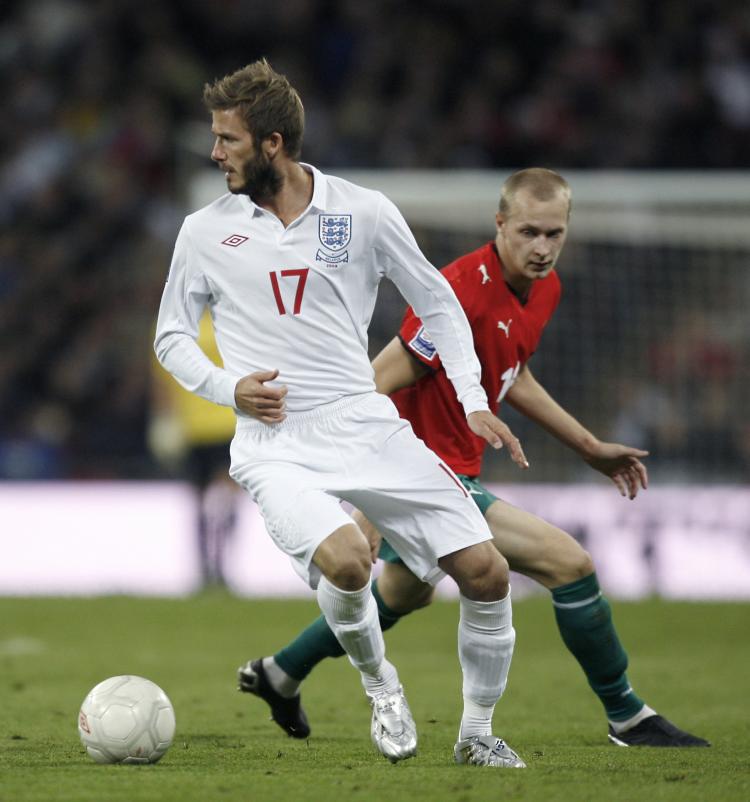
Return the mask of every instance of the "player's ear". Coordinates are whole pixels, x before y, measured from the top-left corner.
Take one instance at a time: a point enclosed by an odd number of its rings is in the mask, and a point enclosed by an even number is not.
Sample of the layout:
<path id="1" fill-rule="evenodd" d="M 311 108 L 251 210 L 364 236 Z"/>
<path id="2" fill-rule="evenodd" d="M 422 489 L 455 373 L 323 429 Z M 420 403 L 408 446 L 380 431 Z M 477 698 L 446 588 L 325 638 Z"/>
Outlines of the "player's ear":
<path id="1" fill-rule="evenodd" d="M 496 214 L 496 224 L 498 232 L 500 231 L 505 222 L 505 217 L 499 210 Z"/>
<path id="2" fill-rule="evenodd" d="M 272 159 L 278 155 L 284 149 L 284 143 L 282 135 L 278 132 L 273 132 L 261 142 L 261 149 L 267 158 Z"/>

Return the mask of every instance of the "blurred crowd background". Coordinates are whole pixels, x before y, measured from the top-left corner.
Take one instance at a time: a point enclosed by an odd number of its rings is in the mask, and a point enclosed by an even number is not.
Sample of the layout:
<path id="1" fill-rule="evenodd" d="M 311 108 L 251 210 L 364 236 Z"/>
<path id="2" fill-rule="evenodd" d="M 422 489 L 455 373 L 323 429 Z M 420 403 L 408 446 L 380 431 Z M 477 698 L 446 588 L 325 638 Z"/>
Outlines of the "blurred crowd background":
<path id="1" fill-rule="evenodd" d="M 0 6 L 0 85 L 4 97 L 0 136 L 0 478 L 138 478 L 165 475 L 148 446 L 152 330 L 176 232 L 184 215 L 190 169 L 208 167 L 209 159 L 196 160 L 186 142 L 197 125 L 209 127 L 200 99 L 203 83 L 264 55 L 300 89 L 308 119 L 303 159 L 326 168 L 514 168 L 537 164 L 559 168 L 750 169 L 750 7 L 745 0 L 630 0 L 505 0 L 496 3 L 285 0 L 269 3 L 246 0 L 4 0 Z M 655 466 L 680 452 L 681 478 L 746 480 L 750 463 L 750 439 L 741 399 L 720 389 L 746 371 L 747 335 L 736 331 L 731 350 L 711 334 L 711 321 L 687 308 L 680 319 L 668 317 L 640 385 L 604 386 L 593 391 L 613 400 L 603 436 L 631 437 L 652 450 Z M 700 263 L 698 273 L 722 298 L 729 280 L 747 281 L 747 253 L 725 274 L 722 264 Z M 705 398 L 686 405 L 679 420 L 665 401 L 662 381 L 677 383 L 685 394 L 700 381 L 713 382 Z M 577 318 L 564 305 L 570 341 L 574 360 Z M 456 251 L 427 253 L 438 263 L 459 255 Z M 652 302 L 661 285 L 644 285 L 643 298 Z M 680 273 L 680 253 L 671 253 L 670 276 Z M 653 272 L 662 268 L 657 254 L 643 253 Z M 373 331 L 377 345 L 394 332 Z M 614 337 L 628 328 L 615 318 Z M 696 308 L 705 289 L 695 285 Z M 582 332 L 599 343 L 600 331 Z"/>

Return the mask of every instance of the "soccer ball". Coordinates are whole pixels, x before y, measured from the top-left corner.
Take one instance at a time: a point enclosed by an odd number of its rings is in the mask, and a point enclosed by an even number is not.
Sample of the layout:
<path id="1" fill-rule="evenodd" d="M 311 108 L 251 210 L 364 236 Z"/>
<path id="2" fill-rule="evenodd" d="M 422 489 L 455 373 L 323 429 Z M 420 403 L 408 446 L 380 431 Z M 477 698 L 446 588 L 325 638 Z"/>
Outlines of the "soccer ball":
<path id="1" fill-rule="evenodd" d="M 144 764 L 157 762 L 166 752 L 172 742 L 175 729 L 175 718 L 173 706 L 164 691 L 150 680 L 138 676 L 124 675 L 109 678 L 95 686 L 84 699 L 78 717 L 78 729 L 81 741 L 90 757 L 98 763 Z"/>

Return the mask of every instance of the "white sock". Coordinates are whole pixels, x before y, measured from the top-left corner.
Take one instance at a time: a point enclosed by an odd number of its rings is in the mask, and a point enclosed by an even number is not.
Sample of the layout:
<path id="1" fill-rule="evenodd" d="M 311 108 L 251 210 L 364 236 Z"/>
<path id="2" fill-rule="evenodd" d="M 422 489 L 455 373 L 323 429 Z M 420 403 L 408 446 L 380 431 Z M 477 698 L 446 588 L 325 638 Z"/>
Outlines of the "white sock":
<path id="1" fill-rule="evenodd" d="M 459 740 L 474 736 L 492 735 L 492 721 L 495 705 L 485 706 L 479 704 L 464 696 L 464 707 L 459 734 Z"/>
<path id="2" fill-rule="evenodd" d="M 643 720 L 651 716 L 656 715 L 656 711 L 645 704 L 642 708 L 635 716 L 623 721 L 615 721 L 609 720 L 609 723 L 615 733 L 618 734 L 628 730 L 635 726 Z"/>
<path id="3" fill-rule="evenodd" d="M 276 662 L 273 656 L 263 658 L 262 663 L 268 680 L 275 691 L 285 698 L 292 698 L 299 694 L 300 681 L 288 675 Z"/>
<path id="4" fill-rule="evenodd" d="M 372 696 L 384 692 L 395 692 L 399 685 L 396 669 L 385 659 L 385 647 L 378 616 L 377 604 L 372 594 L 369 581 L 361 590 L 347 591 L 337 588 L 324 577 L 319 582 L 317 594 L 319 605 L 329 626 L 349 657 L 350 661 L 362 674 L 362 681 L 368 694 Z"/>
<path id="5" fill-rule="evenodd" d="M 491 723 L 495 704 L 501 696 L 506 686 L 515 640 L 515 632 L 512 625 L 512 610 L 510 592 L 504 599 L 492 602 L 472 601 L 460 595 L 460 618 L 458 634 L 459 658 L 463 673 L 464 712 L 461 723 L 459 738 L 491 734 Z"/>

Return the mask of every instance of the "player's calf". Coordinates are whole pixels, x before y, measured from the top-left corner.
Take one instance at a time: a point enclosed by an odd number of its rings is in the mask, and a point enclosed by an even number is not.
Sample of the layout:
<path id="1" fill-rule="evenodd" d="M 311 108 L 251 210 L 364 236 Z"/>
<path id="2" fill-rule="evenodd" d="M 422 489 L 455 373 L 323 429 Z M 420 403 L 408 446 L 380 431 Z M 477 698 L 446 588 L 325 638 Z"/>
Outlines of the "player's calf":
<path id="1" fill-rule="evenodd" d="M 408 614 L 417 609 L 427 606 L 432 602 L 435 590 L 433 586 L 418 579 L 404 564 L 385 562 L 381 573 L 376 582 L 378 591 L 383 602 L 389 610 L 401 616 Z"/>

